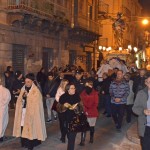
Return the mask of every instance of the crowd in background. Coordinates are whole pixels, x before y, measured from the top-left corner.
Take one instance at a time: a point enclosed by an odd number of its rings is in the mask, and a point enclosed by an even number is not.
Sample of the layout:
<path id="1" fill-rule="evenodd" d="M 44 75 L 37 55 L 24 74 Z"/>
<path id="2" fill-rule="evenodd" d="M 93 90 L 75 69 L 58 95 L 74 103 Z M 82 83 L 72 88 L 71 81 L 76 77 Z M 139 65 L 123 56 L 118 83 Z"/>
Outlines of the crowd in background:
<path id="1" fill-rule="evenodd" d="M 145 69 L 138 69 L 135 67 L 127 67 L 123 62 L 121 68 L 117 67 L 117 66 L 113 68 L 105 61 L 97 71 L 93 67 L 89 72 L 85 72 L 80 66 L 68 65 L 64 68 L 53 67 L 51 70 L 46 70 L 42 67 L 37 74 L 30 73 L 25 76 L 23 74 L 20 70 L 14 72 L 12 67 L 9 65 L 4 73 L 5 79 L 5 87 L 9 90 L 11 97 L 11 101 L 8 97 L 9 105 L 9 109 L 15 109 L 15 121 L 14 126 L 13 135 L 17 137 L 21 137 L 21 145 L 31 150 L 45 140 L 47 136 L 46 133 L 44 111 L 43 111 L 45 107 L 47 110 L 47 118 L 46 123 L 59 120 L 61 136 L 60 139 L 62 143 L 66 143 L 66 135 L 68 139 L 68 145 L 67 150 L 74 150 L 75 138 L 77 133 L 75 132 L 68 131 L 68 125 L 72 120 L 74 116 L 77 105 L 82 108 L 87 117 L 87 120 L 89 124 L 90 138 L 89 142 L 93 144 L 94 138 L 95 126 L 98 115 L 101 108 L 105 109 L 103 113 L 106 117 L 112 117 L 116 128 L 117 132 L 121 132 L 122 122 L 126 112 L 126 119 L 127 123 L 131 122 L 133 112 L 132 110 L 134 103 L 139 97 L 138 92 L 147 87 L 146 81 L 149 76 Z M 86 134 L 86 130 L 81 133 L 81 141 L 79 145 L 84 146 L 85 142 Z M 2 135 L 0 132 L 0 140 L 3 141 L 4 132 Z M 34 130 L 35 128 L 40 132 L 38 133 Z M 134 106 L 134 110 L 137 108 Z M 30 128 L 30 132 L 28 131 Z"/>

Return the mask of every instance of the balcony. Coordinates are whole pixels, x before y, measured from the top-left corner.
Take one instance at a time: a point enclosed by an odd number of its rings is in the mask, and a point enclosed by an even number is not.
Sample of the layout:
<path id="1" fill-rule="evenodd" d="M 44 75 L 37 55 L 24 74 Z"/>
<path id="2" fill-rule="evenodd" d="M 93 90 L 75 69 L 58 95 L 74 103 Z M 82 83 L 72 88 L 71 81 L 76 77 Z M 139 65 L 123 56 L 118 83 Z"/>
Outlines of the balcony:
<path id="1" fill-rule="evenodd" d="M 100 33 L 100 24 L 97 22 L 93 20 L 88 19 L 87 17 L 82 15 L 78 15 L 77 22 L 75 22 L 75 26 L 80 27 L 88 31 L 98 34 Z"/>
<path id="2" fill-rule="evenodd" d="M 72 40 L 88 43 L 92 42 L 96 40 L 98 40 L 98 39 L 101 35 L 101 30 L 102 32 L 101 25 L 99 23 L 93 20 L 89 19 L 86 16 L 80 15 L 79 14 L 77 18 L 76 16 L 76 20 L 73 28 L 71 30 L 70 28 L 69 34 L 69 38 Z"/>
<path id="3" fill-rule="evenodd" d="M 46 0 L 5 0 L 2 2 L 0 2 L 0 9 L 6 11 L 9 16 L 9 20 L 8 24 L 19 27 L 27 28 L 31 30 L 35 29 L 45 32 L 57 31 L 63 28 L 64 26 L 69 25 L 70 19 L 71 17 L 70 8 L 67 8 L 67 4 L 66 6 L 59 5 L 56 3 Z"/>
<path id="4" fill-rule="evenodd" d="M 98 9 L 99 18 L 101 19 L 105 19 L 106 15 L 107 16 L 109 9 L 109 5 L 105 3 L 100 0 L 99 0 Z"/>
<path id="5" fill-rule="evenodd" d="M 1 4 L 0 8 L 3 9 L 7 10 L 9 12 L 16 12 L 23 11 L 25 12 L 38 14 L 49 18 L 54 17 L 56 17 L 62 19 L 70 20 L 71 16 L 70 15 L 70 9 L 65 6 L 58 5 L 57 3 L 45 0 L 6 0 L 6 2 L 0 2 Z"/>

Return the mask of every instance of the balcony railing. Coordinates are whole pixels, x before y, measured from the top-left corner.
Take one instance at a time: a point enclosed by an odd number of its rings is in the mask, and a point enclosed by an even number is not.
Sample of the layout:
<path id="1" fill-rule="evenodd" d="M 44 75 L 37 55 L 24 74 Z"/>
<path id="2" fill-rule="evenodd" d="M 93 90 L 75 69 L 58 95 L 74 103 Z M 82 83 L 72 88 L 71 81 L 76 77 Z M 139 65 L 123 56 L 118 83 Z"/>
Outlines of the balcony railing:
<path id="1" fill-rule="evenodd" d="M 9 10 L 14 10 L 19 9 L 29 11 L 31 12 L 40 14 L 48 17 L 53 15 L 68 19 L 69 21 L 71 17 L 70 14 L 71 14 L 70 12 L 70 8 L 68 8 L 65 6 L 58 5 L 57 3 L 53 2 L 52 2 L 49 0 L 6 0 L 6 2 L 0 2 L 1 4 L 0 8 L 6 9 Z"/>
<path id="2" fill-rule="evenodd" d="M 101 30 L 101 27 L 99 23 L 95 21 L 88 19 L 86 18 L 88 17 L 82 16 L 78 16 L 77 23 L 74 24 L 76 25 L 83 28 L 87 30 L 95 33 L 100 34 Z"/>
<path id="3" fill-rule="evenodd" d="M 126 7 L 122 6 L 123 10 L 124 17 L 125 15 L 127 17 L 130 22 L 131 18 L 131 11 Z"/>
<path id="4" fill-rule="evenodd" d="M 100 0 L 99 1 L 99 5 L 98 6 L 99 10 L 99 14 L 104 14 L 108 13 L 109 9 L 109 5 L 105 3 Z"/>

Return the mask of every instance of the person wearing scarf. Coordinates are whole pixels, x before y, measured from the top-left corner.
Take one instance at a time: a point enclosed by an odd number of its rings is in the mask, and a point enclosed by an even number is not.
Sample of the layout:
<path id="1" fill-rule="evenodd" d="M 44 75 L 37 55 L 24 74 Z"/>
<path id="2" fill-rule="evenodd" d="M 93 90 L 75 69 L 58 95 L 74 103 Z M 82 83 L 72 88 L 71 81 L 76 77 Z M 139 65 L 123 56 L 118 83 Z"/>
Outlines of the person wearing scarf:
<path id="1" fill-rule="evenodd" d="M 93 82 L 91 81 L 87 81 L 85 84 L 85 88 L 83 92 L 82 92 L 80 96 L 81 96 L 81 99 L 83 103 L 84 111 L 87 117 L 88 123 L 89 121 L 90 131 L 90 139 L 89 143 L 93 143 L 94 133 L 94 129 L 98 115 L 98 93 L 95 89 L 94 91 L 93 84 Z M 86 132 L 82 132 L 81 135 L 81 141 L 79 145 L 82 146 L 84 146 L 86 134 Z"/>

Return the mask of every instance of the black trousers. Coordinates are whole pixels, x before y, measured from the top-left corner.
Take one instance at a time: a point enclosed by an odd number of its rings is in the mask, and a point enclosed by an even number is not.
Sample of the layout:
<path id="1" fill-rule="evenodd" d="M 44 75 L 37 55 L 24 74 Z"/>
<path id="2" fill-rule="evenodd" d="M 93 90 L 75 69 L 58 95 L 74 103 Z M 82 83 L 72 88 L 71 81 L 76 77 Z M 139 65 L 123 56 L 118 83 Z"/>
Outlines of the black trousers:
<path id="1" fill-rule="evenodd" d="M 36 139 L 30 140 L 26 138 L 22 138 L 21 136 L 21 146 L 29 149 L 32 149 L 37 146 L 41 144 L 41 141 Z M 23 130 L 23 127 L 21 127 L 21 134 Z"/>
<path id="2" fill-rule="evenodd" d="M 103 99 L 105 104 L 105 111 L 106 111 L 108 115 L 111 115 L 111 99 L 110 95 L 103 95 Z"/>
<path id="3" fill-rule="evenodd" d="M 125 104 L 113 104 L 111 105 L 112 117 L 116 125 L 116 128 L 119 129 L 121 128 L 124 115 L 125 109 Z"/>
<path id="4" fill-rule="evenodd" d="M 129 124 L 131 122 L 132 110 L 133 105 L 132 104 L 130 105 L 126 105 L 126 120 Z"/>
<path id="5" fill-rule="evenodd" d="M 68 139 L 68 143 L 67 150 L 74 150 L 75 142 L 76 134 L 78 133 L 72 132 L 68 132 L 67 135 Z"/>
<path id="6" fill-rule="evenodd" d="M 145 130 L 144 137 L 140 137 L 141 144 L 142 150 L 150 150 L 150 127 L 148 126 L 146 126 Z"/>
<path id="7" fill-rule="evenodd" d="M 61 138 L 64 139 L 65 139 L 67 132 L 67 127 L 65 119 L 65 117 L 64 113 L 58 113 L 59 122 L 61 134 Z"/>

